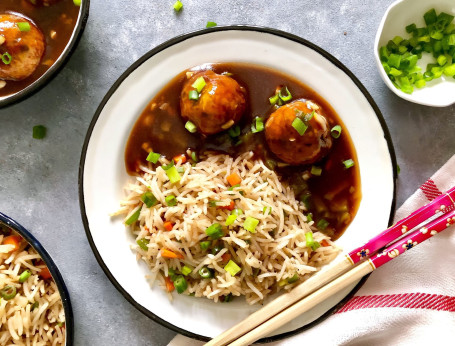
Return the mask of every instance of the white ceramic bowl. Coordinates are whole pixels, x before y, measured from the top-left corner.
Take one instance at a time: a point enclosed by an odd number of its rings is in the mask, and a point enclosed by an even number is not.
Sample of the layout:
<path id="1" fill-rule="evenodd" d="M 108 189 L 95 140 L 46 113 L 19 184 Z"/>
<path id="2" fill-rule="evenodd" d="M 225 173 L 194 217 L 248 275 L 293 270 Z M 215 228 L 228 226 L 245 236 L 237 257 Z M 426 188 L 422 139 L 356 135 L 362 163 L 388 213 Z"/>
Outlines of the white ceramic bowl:
<path id="1" fill-rule="evenodd" d="M 318 47 L 296 36 L 270 29 L 234 26 L 204 30 L 172 39 L 149 52 L 130 67 L 111 88 L 99 107 L 90 126 L 83 149 L 79 174 L 81 213 L 89 241 L 100 264 L 116 288 L 138 309 L 154 320 L 178 332 L 191 337 L 202 339 L 213 337 L 247 317 L 261 306 L 248 306 L 244 299 L 236 299 L 230 304 L 217 304 L 207 299 L 176 295 L 171 303 L 162 289 L 156 286 L 151 289 L 145 277 L 149 271 L 145 263 L 137 260 L 130 247 L 134 242 L 134 238 L 122 223 L 121 218 L 110 219 L 109 214 L 118 209 L 120 200 L 125 197 L 123 188 L 132 178 L 125 172 L 124 151 L 128 137 L 135 122 L 145 106 L 175 75 L 188 68 L 210 62 L 247 62 L 269 67 L 291 75 L 311 87 L 332 105 L 348 129 L 357 151 L 361 179 L 362 199 L 355 219 L 337 243 L 347 250 L 361 244 L 387 227 L 394 208 L 395 174 L 395 161 L 392 144 L 384 120 L 370 95 L 349 70 L 333 57 Z M 354 288 L 354 284 L 273 333 L 275 339 L 285 333 L 299 330 L 323 316 L 327 316 Z"/>
<path id="2" fill-rule="evenodd" d="M 426 87 L 420 89 L 414 88 L 414 92 L 410 94 L 405 93 L 395 87 L 388 77 L 380 61 L 379 52 L 380 47 L 386 45 L 388 41 L 399 35 L 404 38 L 411 36 L 405 30 L 406 26 L 412 23 L 416 23 L 417 27 L 422 27 L 426 25 L 423 18 L 423 14 L 434 7 L 438 14 L 443 11 L 455 15 L 455 0 L 436 0 L 432 1 L 424 0 L 398 0 L 389 6 L 381 22 L 376 35 L 374 49 L 375 58 L 380 75 L 386 84 L 395 94 L 404 99 L 412 102 L 424 105 L 438 107 L 444 107 L 455 103 L 455 79 L 443 76 L 440 78 L 427 83 Z M 424 71 L 426 66 L 430 61 L 434 61 L 432 55 L 426 54 L 419 60 L 418 64 Z"/>

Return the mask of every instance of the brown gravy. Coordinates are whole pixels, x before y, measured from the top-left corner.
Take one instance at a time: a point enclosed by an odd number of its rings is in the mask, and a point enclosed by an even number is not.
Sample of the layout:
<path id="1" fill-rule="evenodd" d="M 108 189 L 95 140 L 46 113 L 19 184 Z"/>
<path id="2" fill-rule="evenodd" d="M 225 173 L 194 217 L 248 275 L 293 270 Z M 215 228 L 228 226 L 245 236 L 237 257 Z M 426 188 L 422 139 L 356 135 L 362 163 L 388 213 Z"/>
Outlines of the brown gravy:
<path id="1" fill-rule="evenodd" d="M 312 89 L 291 77 L 271 69 L 244 63 L 218 63 L 198 67 L 204 69 L 211 69 L 218 73 L 229 72 L 235 80 L 247 89 L 249 97 L 248 109 L 240 124 L 244 141 L 240 145 L 236 145 L 226 131 L 215 135 L 205 137 L 196 133 L 192 134 L 185 129 L 185 122 L 179 115 L 181 90 L 186 77 L 186 71 L 182 72 L 171 81 L 158 93 L 144 110 L 134 125 L 128 140 L 125 153 L 125 161 L 127 172 L 132 175 L 137 174 L 140 164 L 147 165 L 146 157 L 150 149 L 169 158 L 185 153 L 188 148 L 201 153 L 211 150 L 222 152 L 235 156 L 248 150 L 254 151 L 255 155 L 265 161 L 270 159 L 280 162 L 267 147 L 264 132 L 252 134 L 250 128 L 254 116 L 269 116 L 274 110 L 269 101 L 269 97 L 273 95 L 277 86 L 287 86 L 295 100 L 301 98 L 316 101 L 324 110 L 331 128 L 338 124 L 343 128 L 341 136 L 335 140 L 329 155 L 315 165 L 323 167 L 323 174 L 319 176 L 312 176 L 307 180 L 302 179 L 302 175 L 307 175 L 312 166 L 287 166 L 275 168 L 281 177 L 293 187 L 297 198 L 305 202 L 316 224 L 322 219 L 329 221 L 329 226 L 323 231 L 334 239 L 341 235 L 356 214 L 361 197 L 359 168 L 356 153 L 348 131 L 332 107 Z M 356 164 L 347 170 L 341 162 L 352 158 Z"/>
<path id="2" fill-rule="evenodd" d="M 19 92 L 38 79 L 48 70 L 59 57 L 67 45 L 73 33 L 80 11 L 80 7 L 74 5 L 73 0 L 61 0 L 49 6 L 35 6 L 24 0 L 0 0 L 0 13 L 13 12 L 29 18 L 35 23 L 45 36 L 46 42 L 46 49 L 41 61 L 41 63 L 31 76 L 21 81 L 6 81 L 6 86 L 0 89 L 0 96 L 7 96 Z M 53 31 L 57 32 L 55 38 L 50 38 Z"/>

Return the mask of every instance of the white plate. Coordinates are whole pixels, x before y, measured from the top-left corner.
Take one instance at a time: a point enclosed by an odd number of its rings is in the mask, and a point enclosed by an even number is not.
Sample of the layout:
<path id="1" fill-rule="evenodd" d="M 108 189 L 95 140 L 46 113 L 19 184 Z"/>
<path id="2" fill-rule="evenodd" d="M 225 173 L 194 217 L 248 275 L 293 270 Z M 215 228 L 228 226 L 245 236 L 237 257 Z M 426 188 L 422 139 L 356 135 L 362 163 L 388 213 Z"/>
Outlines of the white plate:
<path id="1" fill-rule="evenodd" d="M 423 17 L 424 13 L 434 7 L 437 13 L 444 12 L 455 15 L 455 0 L 399 0 L 391 4 L 384 15 L 376 35 L 374 50 L 375 58 L 379 72 L 383 80 L 390 90 L 403 99 L 419 104 L 436 107 L 444 107 L 455 103 L 455 81 L 453 78 L 444 76 L 427 83 L 427 86 L 421 89 L 415 88 L 413 94 L 408 94 L 395 87 L 387 75 L 381 63 L 379 55 L 379 49 L 396 36 L 400 36 L 404 38 L 410 37 L 410 34 L 406 33 L 405 27 L 410 24 L 416 23 L 417 27 L 424 27 L 425 23 Z M 425 71 L 427 63 L 434 63 L 435 59 L 429 54 L 424 53 L 422 59 L 417 63 Z"/>
<path id="2" fill-rule="evenodd" d="M 130 132 L 137 118 L 153 96 L 176 75 L 187 68 L 209 62 L 248 62 L 270 67 L 295 77 L 315 90 L 332 105 L 348 128 L 357 151 L 360 170 L 363 197 L 355 219 L 337 243 L 347 250 L 364 242 L 387 227 L 394 207 L 396 163 L 390 136 L 379 110 L 366 90 L 347 68 L 323 50 L 296 36 L 270 29 L 237 26 L 205 30 L 172 39 L 151 51 L 134 64 L 121 76 L 108 93 L 97 110 L 88 132 L 82 154 L 79 180 L 81 211 L 89 242 L 100 264 L 117 289 L 135 306 L 149 317 L 178 332 L 191 337 L 202 339 L 215 336 L 238 322 L 260 307 L 247 305 L 241 298 L 227 304 L 216 304 L 209 300 L 176 295 L 172 304 L 160 287 L 151 288 L 144 277 L 148 272 L 146 265 L 138 261 L 130 249 L 135 240 L 125 228 L 119 218 L 111 219 L 108 214 L 118 209 L 120 200 L 124 197 L 124 186 L 131 178 L 126 174 L 124 162 L 124 150 Z M 272 334 L 277 335 L 297 330 L 326 314 L 352 291 L 354 284 Z"/>

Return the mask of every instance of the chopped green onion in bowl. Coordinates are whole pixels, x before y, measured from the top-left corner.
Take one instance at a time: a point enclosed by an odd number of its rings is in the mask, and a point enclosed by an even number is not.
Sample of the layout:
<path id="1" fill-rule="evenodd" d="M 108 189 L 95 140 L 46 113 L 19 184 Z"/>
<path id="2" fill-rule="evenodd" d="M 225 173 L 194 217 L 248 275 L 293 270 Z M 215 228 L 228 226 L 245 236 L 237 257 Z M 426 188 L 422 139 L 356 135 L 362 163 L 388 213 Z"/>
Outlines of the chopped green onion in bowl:
<path id="1" fill-rule="evenodd" d="M 407 25 L 405 28 L 410 37 L 395 36 L 384 45 L 378 48 L 378 54 L 383 70 L 392 84 L 398 89 L 407 94 L 412 94 L 416 88 L 421 89 L 427 86 L 427 82 L 443 77 L 447 78 L 451 78 L 455 76 L 455 25 L 453 22 L 454 16 L 445 12 L 437 13 L 435 9 L 430 9 L 422 15 L 425 22 L 424 27 L 419 27 L 414 23 Z M 418 62 L 425 55 L 425 60 L 432 59 L 434 60 L 426 65 L 426 71 L 423 70 L 423 66 L 418 66 Z"/>

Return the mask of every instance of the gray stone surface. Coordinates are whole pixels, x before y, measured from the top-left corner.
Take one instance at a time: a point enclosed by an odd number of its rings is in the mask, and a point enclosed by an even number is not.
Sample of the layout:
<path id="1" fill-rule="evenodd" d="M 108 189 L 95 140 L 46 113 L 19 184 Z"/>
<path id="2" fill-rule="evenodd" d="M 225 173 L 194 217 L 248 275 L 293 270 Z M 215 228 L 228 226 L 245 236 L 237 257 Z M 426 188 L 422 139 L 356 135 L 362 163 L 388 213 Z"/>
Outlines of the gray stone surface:
<path id="1" fill-rule="evenodd" d="M 18 221 L 34 233 L 56 261 L 67 283 L 73 303 L 75 319 L 75 339 L 77 345 L 164 345 L 173 338 L 174 333 L 148 319 L 127 302 L 116 290 L 101 270 L 88 244 L 81 220 L 78 199 L 78 166 L 82 145 L 88 126 L 97 106 L 111 85 L 128 66 L 153 47 L 177 35 L 203 28 L 208 20 L 216 22 L 220 25 L 243 24 L 266 26 L 283 30 L 303 37 L 322 47 L 343 62 L 360 80 L 372 95 L 382 112 L 390 129 L 401 169 L 397 193 L 399 205 L 425 180 L 454 154 L 455 106 L 438 109 L 412 104 L 397 97 L 384 85 L 376 69 L 373 56 L 373 44 L 376 31 L 383 13 L 392 0 L 369 1 L 359 0 L 332 1 L 194 0 L 183 0 L 184 10 L 176 15 L 172 8 L 173 0 L 160 1 L 142 0 L 112 1 L 92 0 L 90 19 L 81 42 L 68 64 L 54 80 L 37 94 L 19 104 L 0 110 L 0 210 Z M 32 126 L 43 123 L 48 129 L 47 138 L 41 141 L 32 139 Z"/>

